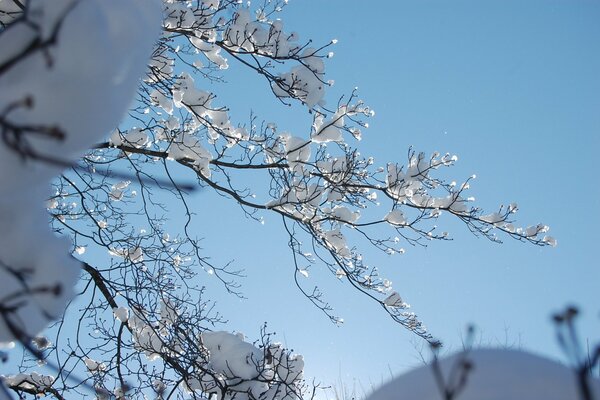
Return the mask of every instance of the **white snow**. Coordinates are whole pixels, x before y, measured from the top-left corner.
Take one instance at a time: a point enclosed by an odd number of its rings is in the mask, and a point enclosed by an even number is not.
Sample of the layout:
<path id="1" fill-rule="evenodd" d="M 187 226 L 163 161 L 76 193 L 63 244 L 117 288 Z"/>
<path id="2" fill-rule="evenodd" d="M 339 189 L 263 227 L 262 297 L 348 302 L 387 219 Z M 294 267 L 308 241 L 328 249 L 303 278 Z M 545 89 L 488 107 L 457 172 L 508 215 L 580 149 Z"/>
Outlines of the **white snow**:
<path id="1" fill-rule="evenodd" d="M 352 211 L 348 208 L 344 206 L 336 206 L 331 210 L 331 215 L 337 219 L 343 222 L 354 223 L 360 218 L 360 211 Z"/>
<path id="2" fill-rule="evenodd" d="M 20 373 L 15 375 L 5 376 L 0 376 L 0 381 L 4 382 L 5 385 L 9 387 L 16 388 L 24 390 L 38 390 L 42 391 L 47 388 L 51 387 L 55 379 L 53 376 L 43 375 L 36 372 L 33 372 L 29 374 L 24 373 Z M 0 396 L 2 393 L 0 391 Z"/>
<path id="3" fill-rule="evenodd" d="M 115 318 L 119 320 L 120 322 L 125 323 L 129 318 L 129 309 L 125 307 L 118 307 L 113 309 L 113 311 Z"/>
<path id="4" fill-rule="evenodd" d="M 309 161 L 311 153 L 310 142 L 299 137 L 285 137 L 284 142 L 286 153 L 286 157 L 289 163 L 292 168 L 296 165 Z"/>
<path id="5" fill-rule="evenodd" d="M 128 260 L 134 263 L 143 262 L 143 251 L 141 247 L 137 246 L 130 248 L 112 248 L 107 252 L 112 256 L 123 258 Z"/>
<path id="6" fill-rule="evenodd" d="M 394 291 L 387 297 L 383 301 L 386 306 L 393 308 L 406 308 L 406 303 L 404 303 L 399 293 Z"/>
<path id="7" fill-rule="evenodd" d="M 210 368 L 216 372 L 226 377 L 231 378 L 253 379 L 259 375 L 259 366 L 264 354 L 257 348 L 251 344 L 244 341 L 242 336 L 231 334 L 227 332 L 219 331 L 217 332 L 205 332 L 201 334 L 202 343 L 208 350 L 210 354 L 209 361 Z"/>
<path id="8" fill-rule="evenodd" d="M 106 369 L 105 363 L 101 363 L 94 360 L 88 357 L 84 358 L 84 363 L 87 368 L 89 372 L 93 373 L 101 371 Z"/>
<path id="9" fill-rule="evenodd" d="M 171 144 L 168 150 L 169 157 L 178 160 L 186 159 L 192 162 L 196 168 L 204 177 L 211 178 L 210 162 L 213 158 L 211 153 L 206 149 L 202 145 L 198 138 L 184 132 L 177 137 Z"/>
<path id="10" fill-rule="evenodd" d="M 351 253 L 349 249 L 346 244 L 346 240 L 344 236 L 339 229 L 334 229 L 323 233 L 323 238 L 330 249 L 335 251 L 340 257 L 347 258 L 351 257 Z"/>
<path id="11" fill-rule="evenodd" d="M 223 331 L 210 332 L 206 331 L 201 334 L 201 343 L 208 352 L 208 362 L 207 367 L 210 372 L 186 379 L 187 391 L 202 391 L 207 394 L 215 391 L 218 385 L 228 384 L 228 391 L 223 398 L 230 400 L 248 400 L 254 398 L 259 398 L 265 400 L 298 400 L 297 391 L 297 386 L 303 377 L 304 360 L 301 355 L 286 353 L 280 343 L 272 343 L 268 347 L 260 349 L 254 345 L 245 341 L 244 335 L 240 333 L 234 334 Z"/>
<path id="12" fill-rule="evenodd" d="M 390 223 L 390 224 L 399 226 L 406 225 L 407 222 L 405 217 L 402 211 L 397 209 L 389 212 L 384 218 L 384 220 L 385 220 Z"/>
<path id="13" fill-rule="evenodd" d="M 552 246 L 552 247 L 556 247 L 557 245 L 557 241 L 554 237 L 550 236 L 544 236 L 542 240 L 544 242 Z"/>
<path id="14" fill-rule="evenodd" d="M 522 351 L 499 349 L 480 349 L 471 351 L 464 355 L 460 353 L 440 360 L 440 365 L 446 382 L 448 382 L 451 371 L 465 357 L 474 367 L 468 374 L 465 389 L 456 396 L 456 400 L 575 400 L 581 398 L 578 392 L 575 373 L 569 368 L 555 361 Z M 431 365 L 427 365 L 415 369 L 400 376 L 378 389 L 367 398 L 367 400 L 444 400 L 435 381 Z M 591 383 L 596 399 L 600 394 L 600 380 L 592 379 Z"/>
<path id="15" fill-rule="evenodd" d="M 127 132 L 123 134 L 123 141 L 128 145 L 137 148 L 143 148 L 147 146 L 150 140 L 148 134 L 142 130 L 138 128 L 133 128 Z"/>

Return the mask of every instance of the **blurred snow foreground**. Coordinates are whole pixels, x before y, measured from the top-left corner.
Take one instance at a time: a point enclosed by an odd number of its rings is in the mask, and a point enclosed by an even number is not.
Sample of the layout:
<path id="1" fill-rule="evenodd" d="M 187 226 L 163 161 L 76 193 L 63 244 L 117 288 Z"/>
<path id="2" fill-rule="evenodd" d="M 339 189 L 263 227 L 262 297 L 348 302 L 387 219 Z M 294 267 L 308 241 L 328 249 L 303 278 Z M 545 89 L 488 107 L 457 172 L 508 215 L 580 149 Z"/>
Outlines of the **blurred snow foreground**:
<path id="1" fill-rule="evenodd" d="M 0 36 L 0 115 L 3 141 L 0 145 L 0 227 L 0 343 L 33 337 L 52 320 L 60 316 L 73 293 L 73 286 L 79 275 L 79 263 L 70 256 L 70 241 L 53 235 L 48 223 L 48 215 L 44 207 L 51 179 L 116 126 L 127 110 L 146 66 L 161 25 L 161 2 L 157 0 L 31 0 L 26 15 L 6 28 Z"/>
<path id="2" fill-rule="evenodd" d="M 464 353 L 460 353 L 441 360 L 438 363 L 444 382 L 442 386 L 436 377 L 435 370 L 431 365 L 423 366 L 400 376 L 382 387 L 369 396 L 366 400 L 445 400 L 449 398 L 456 400 L 576 400 L 582 398 L 579 390 L 576 372 L 560 363 L 522 351 L 498 349 L 479 349 Z M 466 362 L 468 363 L 464 387 L 451 397 L 446 397 L 442 394 L 445 389 L 452 391 L 452 387 L 457 388 Z M 600 380 L 589 378 L 593 398 L 600 396 Z"/>

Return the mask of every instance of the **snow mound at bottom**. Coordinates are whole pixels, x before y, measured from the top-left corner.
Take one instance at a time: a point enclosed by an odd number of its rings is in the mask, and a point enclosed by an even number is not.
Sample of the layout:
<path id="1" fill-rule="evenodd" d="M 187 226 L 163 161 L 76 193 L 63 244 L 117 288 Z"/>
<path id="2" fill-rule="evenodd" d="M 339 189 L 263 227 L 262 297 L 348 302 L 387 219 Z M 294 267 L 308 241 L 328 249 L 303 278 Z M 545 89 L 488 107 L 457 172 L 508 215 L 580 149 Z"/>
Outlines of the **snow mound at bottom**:
<path id="1" fill-rule="evenodd" d="M 468 373 L 466 385 L 453 399 L 458 400 L 576 400 L 584 398 L 580 395 L 576 373 L 568 367 L 555 361 L 522 351 L 498 349 L 479 349 L 464 353 L 460 353 L 438 361 L 447 386 L 450 379 L 456 380 L 460 373 L 462 360 L 467 360 L 473 367 Z M 383 386 L 370 395 L 366 400 L 445 400 L 435 380 L 432 365 L 426 365 L 404 374 Z M 593 398 L 600 399 L 600 380 L 590 378 L 590 382 Z M 451 379 L 453 374 L 458 375 Z"/>

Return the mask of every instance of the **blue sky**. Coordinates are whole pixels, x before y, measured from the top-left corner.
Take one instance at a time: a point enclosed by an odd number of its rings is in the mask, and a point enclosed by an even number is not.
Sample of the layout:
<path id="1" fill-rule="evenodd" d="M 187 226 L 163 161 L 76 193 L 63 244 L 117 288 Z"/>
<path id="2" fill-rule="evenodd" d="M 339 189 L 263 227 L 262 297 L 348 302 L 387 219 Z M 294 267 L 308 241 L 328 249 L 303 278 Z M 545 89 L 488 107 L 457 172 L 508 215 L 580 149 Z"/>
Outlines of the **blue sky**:
<path id="1" fill-rule="evenodd" d="M 378 265 L 437 337 L 444 341 L 448 350 L 459 348 L 467 323 L 478 326 L 477 343 L 516 346 L 560 358 L 549 314 L 569 304 L 578 304 L 584 312 L 580 325 L 583 338 L 600 341 L 600 317 L 597 227 L 600 223 L 597 154 L 600 141 L 600 4 L 596 1 L 400 1 L 380 2 L 293 0 L 282 15 L 287 31 L 297 30 L 303 39 L 312 38 L 318 45 L 336 37 L 335 57 L 328 61 L 327 77 L 336 81 L 327 98 L 332 102 L 358 85 L 361 96 L 377 113 L 358 146 L 380 163 L 405 160 L 408 146 L 430 153 L 436 150 L 458 154 L 460 163 L 447 174 L 458 181 L 477 173 L 471 192 L 487 210 L 515 201 L 519 204 L 518 221 L 524 225 L 545 222 L 560 242 L 557 248 L 539 248 L 507 239 L 502 246 L 471 235 L 459 222 L 446 218 L 438 224 L 451 232 L 454 242 L 432 243 L 428 248 L 408 248 L 405 255 L 392 257 L 369 251 L 365 252 L 372 264 Z M 265 226 L 244 220 L 241 212 L 204 190 L 193 197 L 198 203 L 199 234 L 205 237 L 204 248 L 218 260 L 234 259 L 248 271 L 244 286 L 248 300 L 240 301 L 214 293 L 223 312 L 231 320 L 229 327 L 253 336 L 263 320 L 280 338 L 306 357 L 306 373 L 328 384 L 340 379 L 348 385 L 358 384 L 366 389 L 419 363 L 419 340 L 387 319 L 380 309 L 328 275 L 313 268 L 310 279 L 320 283 L 345 323 L 341 328 L 331 325 L 292 285 L 293 267 L 279 219 L 267 216 Z M 246 117 L 251 107 L 259 116 L 298 136 L 308 135 L 311 117 L 302 107 L 285 108 L 269 98 L 264 81 L 243 71 L 231 62 L 227 86 L 207 88 L 219 93 L 221 103 L 231 106 L 233 116 Z M 223 220 L 221 212 L 229 214 L 231 222 Z"/>

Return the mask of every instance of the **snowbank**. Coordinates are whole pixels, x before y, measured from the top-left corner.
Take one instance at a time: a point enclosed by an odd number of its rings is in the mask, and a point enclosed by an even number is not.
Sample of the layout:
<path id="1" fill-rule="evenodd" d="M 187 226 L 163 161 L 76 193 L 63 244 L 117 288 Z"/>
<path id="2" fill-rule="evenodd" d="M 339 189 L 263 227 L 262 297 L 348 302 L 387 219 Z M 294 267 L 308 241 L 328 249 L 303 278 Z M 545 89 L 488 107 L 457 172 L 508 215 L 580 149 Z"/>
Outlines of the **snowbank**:
<path id="1" fill-rule="evenodd" d="M 460 400 L 580 400 L 575 372 L 571 369 L 555 361 L 522 351 L 494 349 L 480 349 L 469 352 L 466 357 L 473 367 L 468 374 L 466 386 L 454 399 Z M 366 399 L 368 400 L 444 400 L 435 379 L 432 367 L 428 365 L 413 370 L 400 376 L 377 390 Z M 449 381 L 450 371 L 462 362 L 464 354 L 457 354 L 439 361 L 445 381 Z M 600 398 L 600 381 L 596 379 L 591 382 L 594 398 Z"/>

